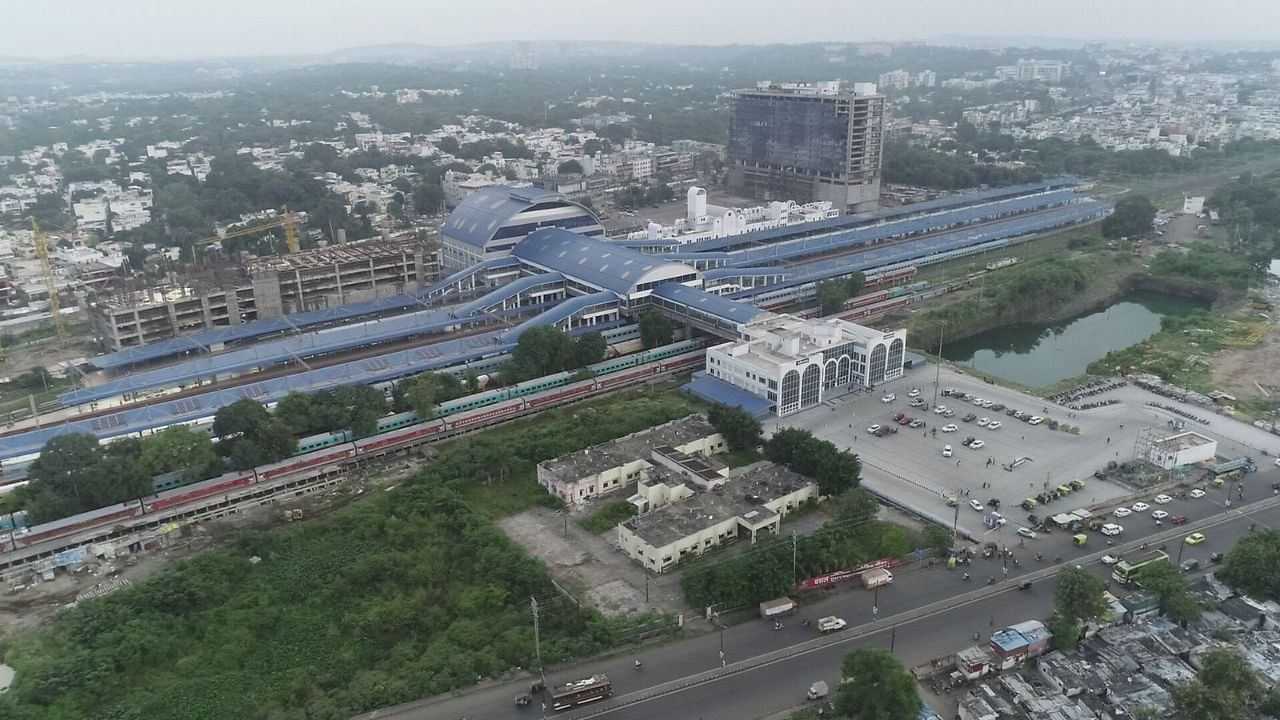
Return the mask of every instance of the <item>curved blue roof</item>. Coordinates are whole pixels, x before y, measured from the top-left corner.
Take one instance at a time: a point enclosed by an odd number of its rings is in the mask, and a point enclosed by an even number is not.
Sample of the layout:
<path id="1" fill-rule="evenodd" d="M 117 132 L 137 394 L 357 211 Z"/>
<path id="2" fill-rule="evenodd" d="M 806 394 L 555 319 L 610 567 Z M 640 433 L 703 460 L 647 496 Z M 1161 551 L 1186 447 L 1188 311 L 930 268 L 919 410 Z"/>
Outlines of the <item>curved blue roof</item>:
<path id="1" fill-rule="evenodd" d="M 642 253 L 613 243 L 601 241 L 559 228 L 544 228 L 531 233 L 511 250 L 512 256 L 533 265 L 620 295 L 630 294 L 636 285 L 669 277 L 697 274 L 691 267 L 669 261 L 664 257 Z"/>
<path id="2" fill-rule="evenodd" d="M 560 193 L 535 187 L 525 187 L 493 186 L 476 191 L 469 195 L 453 210 L 444 224 L 443 233 L 446 237 L 483 249 L 505 223 L 519 213 L 541 204 L 554 203 L 578 205 L 565 199 Z"/>

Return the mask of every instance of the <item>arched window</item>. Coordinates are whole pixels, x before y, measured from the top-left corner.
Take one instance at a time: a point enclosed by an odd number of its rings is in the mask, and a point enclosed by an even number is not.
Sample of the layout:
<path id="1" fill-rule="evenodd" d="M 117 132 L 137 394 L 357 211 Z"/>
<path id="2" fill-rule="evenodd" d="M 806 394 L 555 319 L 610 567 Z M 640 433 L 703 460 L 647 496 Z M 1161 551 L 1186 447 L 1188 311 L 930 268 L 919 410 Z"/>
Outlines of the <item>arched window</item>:
<path id="1" fill-rule="evenodd" d="M 823 377 L 823 388 L 829 388 L 833 387 L 837 384 L 838 366 L 837 361 L 833 359 L 825 362 Z"/>
<path id="2" fill-rule="evenodd" d="M 805 408 L 810 407 L 817 404 L 821 396 L 821 376 L 822 372 L 817 364 L 811 364 L 804 371 L 801 384 L 800 407 Z"/>
<path id="3" fill-rule="evenodd" d="M 841 385 L 845 385 L 849 384 L 852 364 L 851 358 L 847 355 L 843 355 L 839 360 L 837 379 L 837 384 Z"/>
<path id="4" fill-rule="evenodd" d="M 871 350 L 868 371 L 868 382 L 873 385 L 878 384 L 884 381 L 885 377 L 886 360 L 887 354 L 886 347 L 882 344 L 878 344 Z"/>
<path id="5" fill-rule="evenodd" d="M 887 373 L 892 377 L 900 376 L 904 360 L 904 344 L 903 340 L 899 338 L 892 341 L 889 346 L 888 355 L 886 366 Z"/>
<path id="6" fill-rule="evenodd" d="M 800 391 L 800 376 L 799 372 L 795 370 L 791 370 L 784 375 L 782 381 L 778 414 L 783 415 L 794 411 L 799 407 Z"/>

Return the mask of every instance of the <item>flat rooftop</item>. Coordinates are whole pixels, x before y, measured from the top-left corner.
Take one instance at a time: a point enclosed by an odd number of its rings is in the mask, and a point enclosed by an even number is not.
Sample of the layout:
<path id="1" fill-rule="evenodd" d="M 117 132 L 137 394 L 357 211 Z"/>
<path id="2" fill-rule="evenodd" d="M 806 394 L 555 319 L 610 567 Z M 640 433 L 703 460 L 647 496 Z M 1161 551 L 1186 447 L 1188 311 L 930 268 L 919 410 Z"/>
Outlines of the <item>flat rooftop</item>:
<path id="1" fill-rule="evenodd" d="M 258 258 L 245 263 L 245 269 L 251 274 L 258 272 L 304 270 L 361 261 L 405 253 L 412 253 L 424 244 L 411 234 L 386 238 L 376 238 L 340 245 L 333 245 L 292 254 Z"/>
<path id="2" fill-rule="evenodd" d="M 767 465 L 753 469 L 717 488 L 627 520 L 623 524 L 652 547 L 664 547 L 690 535 L 736 517 L 755 525 L 769 521 L 778 514 L 766 507 L 765 503 L 781 498 L 811 484 L 811 480 L 779 465 Z"/>
<path id="3" fill-rule="evenodd" d="M 636 460 L 648 460 L 653 450 L 665 447 L 668 451 L 674 446 L 682 445 L 697 439 L 713 435 L 716 431 L 704 415 L 696 413 L 664 424 L 551 460 L 544 461 L 539 465 L 540 471 L 558 482 L 575 481 Z"/>
<path id="4" fill-rule="evenodd" d="M 1212 439 L 1191 431 L 1189 431 L 1155 441 L 1154 445 L 1162 450 L 1173 452 L 1189 449 L 1209 444 L 1214 443 Z"/>

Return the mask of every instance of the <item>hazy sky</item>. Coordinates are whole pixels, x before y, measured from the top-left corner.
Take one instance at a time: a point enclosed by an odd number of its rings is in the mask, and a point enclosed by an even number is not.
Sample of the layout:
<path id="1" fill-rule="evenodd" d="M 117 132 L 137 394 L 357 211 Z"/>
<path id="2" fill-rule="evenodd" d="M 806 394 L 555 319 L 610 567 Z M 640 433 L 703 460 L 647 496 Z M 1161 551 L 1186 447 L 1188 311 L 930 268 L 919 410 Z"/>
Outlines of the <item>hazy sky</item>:
<path id="1" fill-rule="evenodd" d="M 1280 41 L 1280 0 L 803 0 L 341 0 L 0 0 L 0 16 L 7 22 L 0 55 L 54 57 L 71 55 L 196 57 L 314 53 L 349 47 L 399 42 L 450 45 L 502 40 L 619 40 L 703 44 L 917 39 L 946 33 L 1091 38 L 1125 38 Z"/>

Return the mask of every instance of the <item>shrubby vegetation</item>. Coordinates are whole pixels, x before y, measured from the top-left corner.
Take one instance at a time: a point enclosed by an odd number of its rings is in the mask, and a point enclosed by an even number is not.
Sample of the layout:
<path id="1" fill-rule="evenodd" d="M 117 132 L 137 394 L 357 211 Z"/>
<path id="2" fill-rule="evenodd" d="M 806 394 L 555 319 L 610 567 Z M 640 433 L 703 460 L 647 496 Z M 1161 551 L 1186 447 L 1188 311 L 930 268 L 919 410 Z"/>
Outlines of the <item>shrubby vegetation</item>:
<path id="1" fill-rule="evenodd" d="M 708 420 L 725 439 L 731 451 L 753 450 L 760 445 L 762 430 L 759 420 L 741 408 L 716 403 L 707 413 Z"/>
<path id="2" fill-rule="evenodd" d="M 834 705 L 840 716 L 857 720 L 899 720 L 918 717 L 923 706 L 915 678 L 897 657 L 883 647 L 858 648 L 844 657 L 841 668 L 842 681 L 835 690 Z"/>
<path id="3" fill-rule="evenodd" d="M 910 328 L 914 336 L 922 338 L 921 344 L 935 347 L 941 332 L 945 329 L 946 337 L 964 333 L 969 328 L 1019 322 L 1053 311 L 1070 301 L 1089 286 L 1091 279 L 1098 274 L 1102 263 L 1096 258 L 1079 257 L 1067 259 L 1056 259 L 1013 267 L 994 275 L 987 281 L 981 306 L 976 299 L 967 299 L 917 314 L 912 320 Z"/>
<path id="4" fill-rule="evenodd" d="M 1041 179 L 1042 175 L 1035 167 L 1010 168 L 992 164 L 979 164 L 967 155 L 959 154 L 953 155 L 900 142 L 890 142 L 885 145 L 883 159 L 883 177 L 885 182 L 946 190 L 972 188 L 981 185 L 1001 186 L 1033 182 Z"/>
<path id="5" fill-rule="evenodd" d="M 15 686 L 0 698 L 0 716 L 22 720 L 261 718 L 265 720 L 329 720 L 470 685 L 479 676 L 493 677 L 513 667 L 534 667 L 530 595 L 540 599 L 542 656 L 548 665 L 628 640 L 632 625 L 603 619 L 557 595 L 543 566 L 512 545 L 487 517 L 523 509 L 536 499 L 555 504 L 534 482 L 534 466 L 540 461 L 689 413 L 691 405 L 681 397 L 663 394 L 630 397 L 552 414 L 446 445 L 428 468 L 390 493 L 382 493 L 329 515 L 268 532 L 244 533 L 230 548 L 211 551 L 164 572 L 147 583 L 81 605 L 58 616 L 48 628 L 13 640 L 5 660 L 18 671 Z"/>
<path id="6" fill-rule="evenodd" d="M 1280 601 L 1280 531 L 1269 530 L 1252 533 L 1239 539 L 1225 556 L 1224 563 L 1218 574 L 1227 583 L 1245 593 L 1260 600 Z"/>
<path id="7" fill-rule="evenodd" d="M 655 310 L 651 310 L 643 314 L 638 321 L 643 347 L 649 349 L 671 343 L 674 331 L 674 327 L 670 319 Z"/>
<path id="8" fill-rule="evenodd" d="M 218 438 L 221 452 L 226 455 L 237 469 L 246 469 L 281 460 L 294 454 L 297 444 L 288 424 L 280 419 L 272 416 L 260 402 L 245 398 L 220 408 L 213 419 L 212 434 Z"/>
<path id="9" fill-rule="evenodd" d="M 1255 272 L 1246 258 L 1231 253 L 1209 242 L 1196 242 L 1185 250 L 1175 249 L 1162 250 L 1150 262 L 1150 272 L 1155 275 L 1165 275 L 1186 278 L 1220 288 L 1247 289 L 1255 277 Z"/>
<path id="10" fill-rule="evenodd" d="M 1113 351 L 1088 366 L 1087 370 L 1090 374 L 1109 375 L 1142 372 L 1155 374 L 1167 381 L 1186 387 L 1205 390 L 1208 386 L 1208 377 L 1200 364 L 1187 362 L 1189 353 L 1202 354 L 1214 353 L 1229 347 L 1243 347 L 1251 343 L 1255 326 L 1206 310 L 1195 310 L 1162 318 L 1160 332 L 1144 341 L 1124 349 Z"/>
<path id="11" fill-rule="evenodd" d="M 578 369 L 603 360 L 608 350 L 607 344 L 599 333 L 586 333 L 575 338 L 554 327 L 535 327 L 527 330 L 521 334 L 517 346 L 512 353 L 511 361 L 503 365 L 499 372 L 504 382 L 512 383 L 574 369 Z"/>

